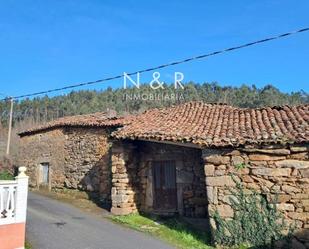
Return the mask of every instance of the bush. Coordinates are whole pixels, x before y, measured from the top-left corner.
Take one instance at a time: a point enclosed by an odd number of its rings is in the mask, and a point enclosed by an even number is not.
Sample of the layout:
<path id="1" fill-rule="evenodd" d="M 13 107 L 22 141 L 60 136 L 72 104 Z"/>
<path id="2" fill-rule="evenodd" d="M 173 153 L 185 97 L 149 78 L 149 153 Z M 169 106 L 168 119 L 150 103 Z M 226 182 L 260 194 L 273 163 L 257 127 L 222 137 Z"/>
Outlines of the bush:
<path id="1" fill-rule="evenodd" d="M 228 246 L 237 246 L 246 245 L 256 248 L 272 248 L 277 240 L 278 241 L 284 240 L 284 238 L 289 238 L 292 232 L 292 228 L 286 225 L 284 221 L 283 216 L 276 208 L 276 205 L 268 203 L 264 196 L 260 195 L 253 190 L 251 194 L 246 194 L 242 185 L 234 180 L 236 183 L 236 189 L 230 191 L 234 198 L 230 198 L 232 208 L 235 212 L 234 218 L 230 220 L 223 220 L 217 212 L 215 213 L 214 217 L 217 229 L 214 232 L 214 239 L 216 244 Z M 289 235 L 284 236 L 284 232 Z"/>
<path id="2" fill-rule="evenodd" d="M 2 170 L 0 173 L 0 180 L 14 180 L 14 178 L 12 174 L 8 171 L 6 170 Z"/>

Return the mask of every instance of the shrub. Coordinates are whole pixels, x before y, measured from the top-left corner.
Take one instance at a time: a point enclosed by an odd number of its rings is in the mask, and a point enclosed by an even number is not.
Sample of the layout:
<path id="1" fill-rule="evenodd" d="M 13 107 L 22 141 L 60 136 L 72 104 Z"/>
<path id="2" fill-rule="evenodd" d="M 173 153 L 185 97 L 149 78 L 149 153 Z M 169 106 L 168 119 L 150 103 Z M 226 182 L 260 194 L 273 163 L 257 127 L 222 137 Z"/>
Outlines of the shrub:
<path id="1" fill-rule="evenodd" d="M 12 174 L 7 170 L 2 170 L 0 173 L 0 180 L 14 180 L 14 178 Z"/>
<path id="2" fill-rule="evenodd" d="M 275 242 L 289 238 L 292 232 L 292 228 L 286 225 L 284 221 L 283 216 L 276 208 L 276 205 L 268 203 L 264 196 L 260 195 L 253 190 L 250 194 L 246 194 L 241 183 L 235 181 L 236 183 L 236 189 L 229 189 L 234 198 L 230 198 L 231 205 L 234 211 L 235 211 L 234 218 L 230 220 L 223 220 L 217 212 L 215 213 L 214 218 L 217 228 L 214 232 L 214 239 L 216 244 L 228 246 L 237 246 L 246 245 L 256 248 L 272 248 Z M 284 232 L 289 235 L 284 236 Z"/>

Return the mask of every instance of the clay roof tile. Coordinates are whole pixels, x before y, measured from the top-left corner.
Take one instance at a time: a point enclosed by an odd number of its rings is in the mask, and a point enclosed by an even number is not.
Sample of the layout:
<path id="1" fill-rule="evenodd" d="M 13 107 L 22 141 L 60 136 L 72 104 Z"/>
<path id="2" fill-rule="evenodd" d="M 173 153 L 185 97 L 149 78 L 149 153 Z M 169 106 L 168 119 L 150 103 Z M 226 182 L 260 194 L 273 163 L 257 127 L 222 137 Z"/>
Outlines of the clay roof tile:
<path id="1" fill-rule="evenodd" d="M 145 139 L 171 141 L 177 141 L 193 143 L 202 146 L 235 146 L 252 143 L 270 143 L 303 142 L 309 140 L 309 105 L 291 106 L 280 106 L 250 109 L 248 108 L 238 108 L 226 105 L 216 104 L 209 104 L 201 102 L 189 102 L 180 105 L 159 109 L 152 109 L 136 116 L 129 122 L 112 134 L 114 137 L 122 139 Z"/>

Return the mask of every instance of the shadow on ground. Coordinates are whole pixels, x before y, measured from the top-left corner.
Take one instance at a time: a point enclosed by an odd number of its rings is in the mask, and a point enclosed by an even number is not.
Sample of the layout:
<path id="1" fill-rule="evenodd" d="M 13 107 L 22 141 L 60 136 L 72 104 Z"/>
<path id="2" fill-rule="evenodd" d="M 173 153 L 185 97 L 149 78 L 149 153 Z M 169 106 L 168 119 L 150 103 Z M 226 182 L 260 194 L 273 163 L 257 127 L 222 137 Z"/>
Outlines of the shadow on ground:
<path id="1" fill-rule="evenodd" d="M 112 219 L 116 222 L 124 224 L 134 229 L 151 234 L 164 240 L 179 248 L 209 249 L 214 247 L 210 246 L 211 242 L 209 229 L 201 229 L 200 230 L 201 226 L 195 226 L 192 218 L 190 222 L 184 218 L 180 217 L 167 217 L 150 214 L 140 213 L 142 214 L 134 214 L 123 216 L 113 216 Z M 206 219 L 195 219 L 201 222 L 206 221 Z"/>
<path id="2" fill-rule="evenodd" d="M 102 199 L 100 195 L 100 193 L 96 192 L 91 192 L 85 191 L 88 197 L 88 201 L 89 200 L 95 204 L 97 205 L 97 207 L 101 208 L 109 212 L 110 212 L 111 208 L 111 202 L 105 199 Z"/>
<path id="3" fill-rule="evenodd" d="M 177 232 L 181 234 L 186 234 L 187 236 L 191 236 L 196 240 L 208 245 L 211 244 L 211 238 L 209 225 L 206 219 L 191 218 L 173 217 L 152 217 L 152 219 Z M 145 216 L 150 218 L 152 216 Z M 202 222 L 206 222 L 203 225 Z"/>

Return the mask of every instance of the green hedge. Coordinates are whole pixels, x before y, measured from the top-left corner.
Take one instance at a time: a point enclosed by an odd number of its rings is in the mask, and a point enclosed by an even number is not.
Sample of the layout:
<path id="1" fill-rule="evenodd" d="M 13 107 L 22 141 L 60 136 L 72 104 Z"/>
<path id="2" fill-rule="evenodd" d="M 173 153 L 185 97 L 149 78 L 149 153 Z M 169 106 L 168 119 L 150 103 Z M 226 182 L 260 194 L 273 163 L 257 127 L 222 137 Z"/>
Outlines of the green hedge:
<path id="1" fill-rule="evenodd" d="M 14 176 L 8 171 L 7 170 L 3 170 L 1 171 L 0 172 L 0 180 L 14 180 Z"/>

